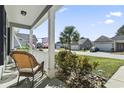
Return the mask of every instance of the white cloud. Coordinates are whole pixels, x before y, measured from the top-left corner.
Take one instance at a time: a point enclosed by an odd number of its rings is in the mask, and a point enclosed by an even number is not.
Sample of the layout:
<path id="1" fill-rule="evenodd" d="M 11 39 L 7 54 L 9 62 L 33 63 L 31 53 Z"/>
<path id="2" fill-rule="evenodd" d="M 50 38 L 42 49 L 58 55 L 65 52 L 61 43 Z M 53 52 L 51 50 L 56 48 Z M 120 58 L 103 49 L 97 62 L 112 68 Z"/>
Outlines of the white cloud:
<path id="1" fill-rule="evenodd" d="M 110 15 L 120 17 L 122 16 L 122 12 L 110 12 Z"/>
<path id="2" fill-rule="evenodd" d="M 66 7 L 62 8 L 57 12 L 61 13 L 64 12 L 68 10 L 68 8 L 64 8 Z"/>
<path id="3" fill-rule="evenodd" d="M 121 17 L 123 15 L 122 12 L 111 12 L 105 16 L 109 18 L 112 16 Z"/>
<path id="4" fill-rule="evenodd" d="M 111 19 L 108 19 L 103 22 L 106 24 L 111 24 L 115 22 L 115 21 Z"/>

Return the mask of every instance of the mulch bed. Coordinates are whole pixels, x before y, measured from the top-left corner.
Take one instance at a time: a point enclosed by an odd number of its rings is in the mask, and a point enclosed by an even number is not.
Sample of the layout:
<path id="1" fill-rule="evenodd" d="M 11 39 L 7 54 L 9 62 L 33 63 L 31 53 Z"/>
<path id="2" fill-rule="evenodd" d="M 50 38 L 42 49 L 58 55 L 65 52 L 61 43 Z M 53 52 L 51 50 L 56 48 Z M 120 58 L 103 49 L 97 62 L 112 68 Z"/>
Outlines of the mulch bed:
<path id="1" fill-rule="evenodd" d="M 105 88 L 105 86 L 104 86 L 107 81 L 107 79 L 103 77 L 97 76 L 99 75 L 91 74 L 93 73 L 83 75 L 79 74 L 76 76 L 75 73 L 72 72 L 71 75 L 66 75 L 62 73 L 58 72 L 57 74 L 56 72 L 56 77 L 61 80 L 69 86 L 67 87 L 74 88 Z"/>

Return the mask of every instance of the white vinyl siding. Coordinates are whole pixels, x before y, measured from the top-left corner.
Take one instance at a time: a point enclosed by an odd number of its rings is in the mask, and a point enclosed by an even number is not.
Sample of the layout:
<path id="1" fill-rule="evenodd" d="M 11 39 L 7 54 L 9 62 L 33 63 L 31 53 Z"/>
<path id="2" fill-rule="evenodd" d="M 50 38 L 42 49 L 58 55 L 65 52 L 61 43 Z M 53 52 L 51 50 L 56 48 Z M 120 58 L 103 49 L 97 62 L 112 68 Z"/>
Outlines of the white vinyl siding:
<path id="1" fill-rule="evenodd" d="M 105 43 L 95 43 L 95 47 L 99 48 L 99 50 L 104 51 L 112 51 L 113 45 L 113 43 L 107 43 L 109 42 Z"/>
<path id="2" fill-rule="evenodd" d="M 71 45 L 71 50 L 79 50 L 79 48 L 80 50 L 79 45 Z"/>

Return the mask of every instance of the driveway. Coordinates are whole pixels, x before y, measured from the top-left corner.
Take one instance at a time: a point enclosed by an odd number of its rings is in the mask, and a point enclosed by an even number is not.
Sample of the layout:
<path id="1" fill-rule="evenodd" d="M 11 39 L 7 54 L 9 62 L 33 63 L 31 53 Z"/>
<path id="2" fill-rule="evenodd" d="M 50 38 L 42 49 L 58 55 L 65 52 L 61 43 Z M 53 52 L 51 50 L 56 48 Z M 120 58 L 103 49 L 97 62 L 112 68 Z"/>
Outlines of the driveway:
<path id="1" fill-rule="evenodd" d="M 100 57 L 111 58 L 124 60 L 124 55 L 120 55 L 108 53 L 102 52 L 92 52 L 86 51 L 88 52 L 76 51 L 72 51 L 72 52 L 80 55 L 84 55 L 91 56 Z"/>

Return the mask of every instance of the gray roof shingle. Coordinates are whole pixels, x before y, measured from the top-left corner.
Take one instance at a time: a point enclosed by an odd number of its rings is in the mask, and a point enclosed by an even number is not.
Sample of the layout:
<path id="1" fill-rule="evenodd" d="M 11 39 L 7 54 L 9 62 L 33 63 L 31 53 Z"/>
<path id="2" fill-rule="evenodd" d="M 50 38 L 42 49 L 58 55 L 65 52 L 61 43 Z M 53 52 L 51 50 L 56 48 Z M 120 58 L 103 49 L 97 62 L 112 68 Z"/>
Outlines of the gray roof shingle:
<path id="1" fill-rule="evenodd" d="M 110 39 L 117 40 L 124 40 L 124 35 L 117 35 L 113 37 Z"/>
<path id="2" fill-rule="evenodd" d="M 110 38 L 103 35 L 101 36 L 97 39 L 93 42 L 110 42 L 114 41 Z"/>
<path id="3" fill-rule="evenodd" d="M 89 38 L 85 38 L 83 39 L 79 39 L 79 41 L 77 42 L 72 42 L 71 45 L 77 45 L 84 44 L 88 39 Z"/>
<path id="4" fill-rule="evenodd" d="M 85 38 L 84 39 L 80 39 L 78 42 L 79 44 L 83 44 L 89 39 Z"/>

